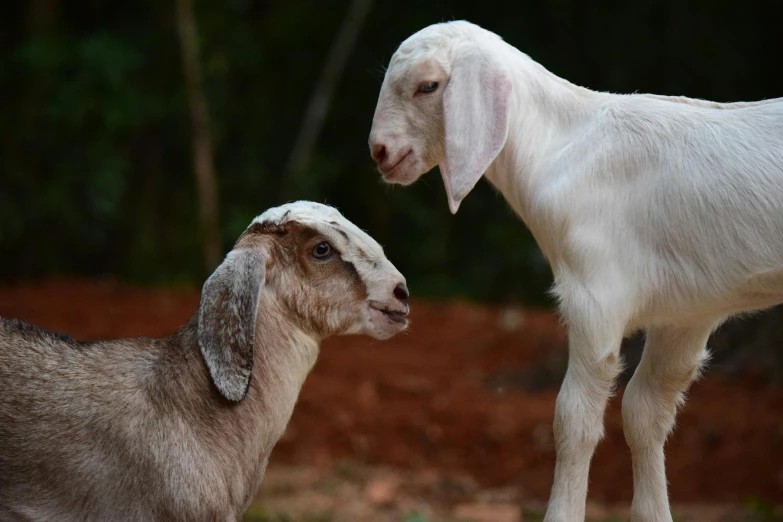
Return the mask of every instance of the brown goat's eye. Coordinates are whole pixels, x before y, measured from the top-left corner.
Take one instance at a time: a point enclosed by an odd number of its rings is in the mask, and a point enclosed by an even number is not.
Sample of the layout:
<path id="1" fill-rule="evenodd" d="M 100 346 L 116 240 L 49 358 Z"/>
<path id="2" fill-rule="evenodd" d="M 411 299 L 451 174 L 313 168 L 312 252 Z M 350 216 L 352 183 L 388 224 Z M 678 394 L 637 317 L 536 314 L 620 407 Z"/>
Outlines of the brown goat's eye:
<path id="1" fill-rule="evenodd" d="M 423 82 L 418 85 L 417 93 L 427 94 L 431 93 L 438 89 L 439 83 L 437 82 Z"/>
<path id="2" fill-rule="evenodd" d="M 331 245 L 327 242 L 321 242 L 314 248 L 312 254 L 315 258 L 319 259 L 323 259 L 327 258 L 331 256 L 333 252 Z"/>

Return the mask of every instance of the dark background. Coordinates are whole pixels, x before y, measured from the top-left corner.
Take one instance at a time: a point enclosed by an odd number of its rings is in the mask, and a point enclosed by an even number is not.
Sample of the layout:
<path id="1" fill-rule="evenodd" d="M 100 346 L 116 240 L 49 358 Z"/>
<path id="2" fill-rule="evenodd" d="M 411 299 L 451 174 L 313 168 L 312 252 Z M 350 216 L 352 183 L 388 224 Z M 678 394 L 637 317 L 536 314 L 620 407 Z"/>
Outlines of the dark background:
<path id="1" fill-rule="evenodd" d="M 414 296 L 551 306 L 546 294 L 552 275 L 527 229 L 489 185 L 481 182 L 453 217 L 449 214 L 439 174 L 431 173 L 410 189 L 382 185 L 365 145 L 385 65 L 402 39 L 431 23 L 464 18 L 492 30 L 561 77 L 592 89 L 622 93 L 647 92 L 728 101 L 783 97 L 781 76 L 783 3 L 711 0 L 614 2 L 595 3 L 571 0 L 504 2 L 457 0 L 447 2 L 298 0 L 272 1 L 229 0 L 221 2 L 194 1 L 193 7 L 214 156 L 219 236 L 215 250 L 222 255 L 253 217 L 267 208 L 298 198 L 330 203 L 383 243 L 390 258 L 407 277 Z M 191 118 L 174 2 L 19 0 L 5 3 L 0 25 L 0 241 L 0 281 L 11 283 L 63 276 L 111 277 L 136 284 L 198 287 L 212 269 L 201 254 L 206 235 L 199 221 L 199 201 L 192 167 Z M 329 52 L 352 6 L 363 1 L 369 10 L 338 74 L 323 126 L 304 170 L 288 169 L 289 158 Z M 711 344 L 719 357 L 754 359 L 779 376 L 783 371 L 781 311 L 726 326 Z M 748 348 L 733 355 L 737 344 Z"/>
<path id="2" fill-rule="evenodd" d="M 466 19 L 490 29 L 558 75 L 592 89 L 624 93 L 637 91 L 731 101 L 783 96 L 781 77 L 783 3 L 692 1 L 589 2 L 569 0 L 514 2 L 451 2 L 381 1 L 373 4 L 339 81 L 313 156 L 304 172 L 287 172 L 286 163 L 324 61 L 351 3 L 344 1 L 196 1 L 194 7 L 215 155 L 222 251 L 226 250 L 257 213 L 291 199 L 311 199 L 332 204 L 378 239 L 408 279 L 414 295 L 542 304 L 551 274 L 527 230 L 485 182 L 469 196 L 455 218 L 449 214 L 439 176 L 432 172 L 411 189 L 382 186 L 365 145 L 384 68 L 398 43 L 417 30 L 439 20 Z M 0 23 L 0 228 L 0 277 L 9 282 L 54 275 L 109 275 L 138 283 L 199 284 L 208 271 L 203 265 L 195 183 L 191 165 L 190 122 L 174 3 L 153 1 L 118 2 L 104 1 L 17 0 L 5 3 Z"/>

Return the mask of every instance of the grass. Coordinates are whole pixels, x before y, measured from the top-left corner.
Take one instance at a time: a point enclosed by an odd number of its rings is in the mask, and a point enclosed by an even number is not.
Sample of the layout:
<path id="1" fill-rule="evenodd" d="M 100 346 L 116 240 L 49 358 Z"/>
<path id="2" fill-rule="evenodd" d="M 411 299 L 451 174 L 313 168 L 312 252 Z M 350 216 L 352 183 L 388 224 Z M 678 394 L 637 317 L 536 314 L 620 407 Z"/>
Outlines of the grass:
<path id="1" fill-rule="evenodd" d="M 747 522 L 783 522 L 783 514 L 776 512 L 775 506 L 768 502 L 758 499 L 751 499 L 745 502 L 745 507 L 749 513 L 749 517 Z"/>

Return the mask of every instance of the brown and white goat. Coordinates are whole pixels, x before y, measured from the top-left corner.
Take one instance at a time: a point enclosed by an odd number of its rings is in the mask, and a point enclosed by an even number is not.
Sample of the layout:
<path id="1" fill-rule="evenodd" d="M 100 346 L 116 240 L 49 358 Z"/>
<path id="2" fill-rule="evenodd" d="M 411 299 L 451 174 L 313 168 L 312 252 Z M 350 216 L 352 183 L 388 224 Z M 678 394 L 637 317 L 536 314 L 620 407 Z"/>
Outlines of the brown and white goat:
<path id="1" fill-rule="evenodd" d="M 200 306 L 190 322 L 173 335 L 163 339 L 134 338 L 111 341 L 81 342 L 14 320 L 0 320 L 0 520 L 10 521 L 151 521 L 239 521 L 262 480 L 271 451 L 287 425 L 304 380 L 315 363 L 322 339 L 339 334 L 365 334 L 377 339 L 387 339 L 407 328 L 408 296 L 404 278 L 386 258 L 380 245 L 331 207 L 309 202 L 298 202 L 271 209 L 255 219 L 204 286 Z"/>

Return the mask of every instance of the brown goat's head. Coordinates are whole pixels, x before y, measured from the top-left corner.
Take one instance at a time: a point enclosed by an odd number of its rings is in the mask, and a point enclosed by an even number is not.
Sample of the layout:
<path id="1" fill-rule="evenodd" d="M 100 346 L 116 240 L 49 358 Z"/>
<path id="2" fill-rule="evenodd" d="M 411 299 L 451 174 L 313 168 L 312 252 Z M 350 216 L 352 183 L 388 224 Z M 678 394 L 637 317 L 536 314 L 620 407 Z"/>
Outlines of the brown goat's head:
<path id="1" fill-rule="evenodd" d="M 404 278 L 385 256 L 380 245 L 333 208 L 322 204 L 300 201 L 271 209 L 256 218 L 242 235 L 224 261 L 204 284 L 199 312 L 198 334 L 200 347 L 215 386 L 228 400 L 239 401 L 246 395 L 252 373 L 255 327 L 259 314 L 278 313 L 291 319 L 301 331 L 318 340 L 341 334 L 365 334 L 377 339 L 386 339 L 407 328 L 408 293 Z M 276 307 L 274 311 L 258 306 L 260 302 Z"/>

